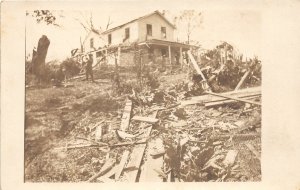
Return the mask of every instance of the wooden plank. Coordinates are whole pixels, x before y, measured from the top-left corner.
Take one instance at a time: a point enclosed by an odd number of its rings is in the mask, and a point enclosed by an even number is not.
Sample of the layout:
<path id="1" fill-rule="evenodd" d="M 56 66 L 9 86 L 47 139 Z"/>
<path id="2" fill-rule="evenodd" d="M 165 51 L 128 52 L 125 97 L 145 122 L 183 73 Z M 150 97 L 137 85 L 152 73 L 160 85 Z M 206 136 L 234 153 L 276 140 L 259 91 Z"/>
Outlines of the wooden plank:
<path id="1" fill-rule="evenodd" d="M 108 172 L 112 169 L 115 163 L 113 160 L 114 159 L 109 158 L 111 159 L 108 159 L 102 167 L 100 171 L 88 179 L 88 182 L 91 182 L 95 180 Z"/>
<path id="2" fill-rule="evenodd" d="M 127 130 L 128 130 L 129 125 L 130 121 L 132 106 L 132 102 L 131 100 L 127 100 L 125 106 L 122 117 L 121 122 L 120 130 L 126 131 Z"/>
<path id="3" fill-rule="evenodd" d="M 228 96 L 240 96 L 240 97 L 244 96 L 248 96 L 252 95 L 261 94 L 261 87 L 255 87 L 253 88 L 241 89 L 241 90 L 225 92 L 223 93 L 218 93 L 220 94 Z M 207 94 L 205 95 L 192 97 L 191 99 L 194 100 L 200 100 L 206 102 L 211 101 L 215 101 L 224 100 L 228 98 L 221 97 L 217 97 Z"/>
<path id="4" fill-rule="evenodd" d="M 133 170 L 127 171 L 124 172 L 127 177 L 128 182 L 134 182 L 138 181 L 137 176 L 140 166 L 144 153 L 145 149 L 147 145 L 145 144 L 139 144 L 141 145 L 136 145 L 130 155 L 130 159 L 128 163 L 126 168 L 134 168 Z M 151 126 L 147 128 L 146 129 L 145 136 L 146 138 L 149 137 L 152 129 L 152 126 Z M 158 112 L 159 111 L 155 111 L 151 117 L 155 118 Z M 141 125 L 144 125 L 144 123 L 141 123 Z"/>
<path id="5" fill-rule="evenodd" d="M 100 125 L 96 128 L 95 135 L 95 140 L 99 141 L 100 139 L 101 141 L 102 135 L 102 126 Z"/>
<path id="6" fill-rule="evenodd" d="M 191 61 L 190 61 L 195 69 L 199 75 L 201 75 L 202 78 L 205 85 L 203 86 L 202 86 L 204 90 L 211 91 L 210 89 L 211 89 L 208 84 L 206 79 L 199 66 L 191 53 L 189 49 L 189 51 L 187 53 Z"/>
<path id="7" fill-rule="evenodd" d="M 221 103 L 222 102 L 224 102 L 224 104 L 228 102 L 229 103 L 237 101 L 235 100 L 231 100 L 226 98 L 218 97 L 216 98 L 218 99 L 204 100 L 206 101 L 200 100 L 189 100 L 181 101 L 181 106 L 183 106 L 195 104 L 199 104 L 206 105 L 210 106 L 211 103 L 212 107 L 215 103 L 217 105 Z M 261 94 L 256 94 L 252 95 L 248 96 L 249 95 L 243 96 L 234 96 L 236 97 L 246 99 L 252 99 L 257 98 L 261 96 Z"/>
<path id="8" fill-rule="evenodd" d="M 223 162 L 225 164 L 223 165 L 229 166 L 233 165 L 236 159 L 238 152 L 237 150 L 229 150 L 227 153 L 227 154 Z"/>
<path id="9" fill-rule="evenodd" d="M 239 98 L 233 97 L 234 96 L 229 96 L 221 94 L 219 94 L 211 92 L 206 92 L 206 93 L 216 96 L 218 96 L 231 99 L 243 102 L 252 104 L 261 106 L 261 104 L 257 102 L 247 100 Z"/>
<path id="10" fill-rule="evenodd" d="M 230 96 L 244 96 L 249 95 L 260 94 L 261 92 L 261 87 L 254 87 L 252 88 L 247 88 L 235 91 L 232 91 L 220 93 L 221 94 L 227 95 Z M 192 100 L 196 100 L 209 101 L 213 101 L 215 99 L 219 99 L 219 97 L 211 96 L 213 95 L 205 94 L 207 95 L 197 96 L 191 97 Z M 220 99 L 225 99 L 221 97 Z"/>
<path id="11" fill-rule="evenodd" d="M 130 120 L 133 120 L 140 121 L 152 124 L 154 124 L 158 122 L 158 119 L 149 117 L 135 116 Z"/>
<path id="12" fill-rule="evenodd" d="M 199 66 L 191 53 L 189 49 L 189 51 L 187 53 L 190 59 L 193 66 L 197 72 L 197 74 L 201 75 L 202 78 L 205 82 L 206 80 L 206 79 Z"/>
<path id="13" fill-rule="evenodd" d="M 119 178 L 121 174 L 128 159 L 129 155 L 129 153 L 130 153 L 127 149 L 123 154 L 120 162 L 118 166 L 117 165 L 117 169 L 115 175 L 115 180 L 119 180 Z"/>
<path id="14" fill-rule="evenodd" d="M 219 101 L 209 102 L 204 104 L 206 108 L 207 107 L 210 107 L 223 105 L 233 103 L 237 101 L 235 100 L 230 100 L 226 99 L 228 100 Z M 256 99 L 260 97 L 260 95 L 255 96 L 243 97 L 242 98 L 246 100 L 251 100 Z"/>
<path id="15" fill-rule="evenodd" d="M 246 72 L 241 79 L 236 87 L 234 91 L 237 91 L 243 84 L 245 80 L 250 73 L 250 70 Z"/>
<path id="16" fill-rule="evenodd" d="M 136 145 L 133 150 L 130 156 L 130 158 L 129 163 L 128 163 L 126 168 L 135 168 L 129 171 L 125 171 L 126 175 L 128 178 L 128 182 L 136 182 L 137 178 L 137 175 L 139 170 L 140 164 L 142 160 L 143 156 L 146 146 L 146 144 L 142 144 L 140 145 Z"/>
<path id="17" fill-rule="evenodd" d="M 143 164 L 139 181 L 142 182 L 163 182 L 163 180 L 156 171 L 160 171 L 163 165 L 164 160 L 162 155 L 161 157 L 155 158 L 152 155 L 154 150 L 161 151 L 159 150 L 164 149 L 163 145 L 163 141 L 159 138 L 156 138 L 148 143 L 148 150 L 146 157 L 147 158 L 145 163 Z"/>
<path id="18" fill-rule="evenodd" d="M 218 104 L 223 101 L 225 102 L 223 103 L 229 102 L 227 103 L 234 102 L 235 102 L 235 100 L 231 100 L 227 98 L 213 96 L 209 95 L 210 96 L 206 96 L 206 98 L 201 100 L 193 99 L 189 100 L 181 101 L 181 106 L 183 106 L 195 104 L 205 104 L 203 105 L 209 104 L 207 105 L 211 104 L 214 105 L 214 103 Z M 251 99 L 261 96 L 261 94 L 259 93 L 254 93 L 256 94 L 248 95 L 243 95 L 233 96 L 236 97 L 246 99 Z"/>
<path id="19" fill-rule="evenodd" d="M 209 102 L 230 100 L 227 98 L 214 96 L 209 94 L 207 94 L 205 95 L 192 97 L 190 100 L 185 100 L 180 102 L 182 106 L 194 104 L 201 104 Z M 261 93 L 261 87 L 256 87 L 252 88 L 244 89 L 241 90 L 233 91 L 222 93 L 220 93 L 220 94 L 228 96 L 232 96 L 240 98 L 257 95 L 260 95 Z"/>

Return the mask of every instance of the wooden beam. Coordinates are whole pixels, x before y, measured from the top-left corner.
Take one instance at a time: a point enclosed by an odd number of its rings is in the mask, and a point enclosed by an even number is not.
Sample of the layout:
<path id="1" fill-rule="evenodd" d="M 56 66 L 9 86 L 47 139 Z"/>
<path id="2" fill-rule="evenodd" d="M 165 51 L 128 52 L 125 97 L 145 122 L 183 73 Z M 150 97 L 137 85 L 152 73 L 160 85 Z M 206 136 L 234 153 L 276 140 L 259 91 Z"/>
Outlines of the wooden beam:
<path id="1" fill-rule="evenodd" d="M 206 80 L 206 79 L 199 66 L 191 53 L 189 49 L 189 51 L 187 53 L 190 59 L 193 66 L 197 72 L 197 74 L 201 75 L 202 78 L 205 82 Z"/>
<path id="2" fill-rule="evenodd" d="M 158 119 L 149 117 L 135 116 L 130 120 L 133 120 L 140 121 L 152 124 L 154 124 L 158 122 Z"/>
<path id="3" fill-rule="evenodd" d="M 119 178 L 121 174 L 128 159 L 129 155 L 129 151 L 127 150 L 125 150 L 123 154 L 120 162 L 118 166 L 117 167 L 115 175 L 115 180 L 119 180 Z"/>
<path id="4" fill-rule="evenodd" d="M 245 80 L 250 73 L 250 71 L 247 71 L 243 76 L 236 87 L 234 91 L 237 91 L 243 84 Z"/>
<path id="5" fill-rule="evenodd" d="M 191 97 L 191 99 L 189 100 L 180 101 L 182 106 L 194 104 L 199 104 L 197 103 L 203 104 L 207 103 L 218 102 L 227 100 L 231 100 L 230 99 L 222 97 L 218 97 L 208 94 L 200 96 L 198 96 Z M 228 96 L 231 96 L 239 98 L 249 97 L 253 96 L 257 96 L 261 95 L 261 87 L 254 87 L 252 88 L 242 89 L 240 90 L 221 93 L 220 94 Z"/>
<path id="6" fill-rule="evenodd" d="M 220 101 L 218 101 L 208 102 L 204 104 L 206 108 L 207 107 L 210 107 L 223 105 L 232 103 L 236 102 L 236 100 L 228 99 Z M 245 100 L 251 100 L 256 99 L 260 97 L 260 95 L 256 95 L 252 96 L 246 97 L 241 97 Z"/>
<path id="7" fill-rule="evenodd" d="M 124 131 L 128 130 L 129 125 L 130 121 L 132 106 L 132 102 L 131 100 L 127 100 L 125 106 L 122 117 L 121 122 L 120 130 Z"/>
<path id="8" fill-rule="evenodd" d="M 216 96 L 218 96 L 226 98 L 235 100 L 243 102 L 252 104 L 261 106 L 261 104 L 257 102 L 246 100 L 230 96 L 219 94 L 211 92 L 206 92 L 206 93 Z"/>
<path id="9" fill-rule="evenodd" d="M 193 66 L 199 75 L 201 75 L 202 79 L 203 79 L 202 88 L 207 91 L 211 91 L 211 89 L 207 82 L 207 81 L 199 66 L 191 53 L 190 49 L 187 53 L 190 59 Z"/>

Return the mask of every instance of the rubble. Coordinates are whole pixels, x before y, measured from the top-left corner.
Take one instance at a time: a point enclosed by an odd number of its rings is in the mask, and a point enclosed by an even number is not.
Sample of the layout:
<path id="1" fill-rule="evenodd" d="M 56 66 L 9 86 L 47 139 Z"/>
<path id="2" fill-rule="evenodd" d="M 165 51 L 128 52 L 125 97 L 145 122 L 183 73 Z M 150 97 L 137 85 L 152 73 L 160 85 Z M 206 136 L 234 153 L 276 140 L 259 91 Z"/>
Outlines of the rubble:
<path id="1" fill-rule="evenodd" d="M 42 175 L 26 175 L 26 180 L 44 181 L 43 175 L 55 181 L 119 182 L 176 182 L 180 181 L 191 182 L 230 181 L 256 181 L 261 180 L 260 166 L 261 108 L 260 100 L 261 94 L 261 88 L 252 84 L 254 75 L 259 79 L 260 68 L 257 61 L 253 61 L 254 66 L 245 66 L 245 72 L 241 72 L 242 68 L 235 68 L 239 73 L 232 73 L 229 78 L 236 77 L 235 82 L 223 81 L 222 77 L 227 76 L 235 69 L 226 64 L 209 65 L 214 58 L 210 54 L 211 59 L 198 65 L 191 52 L 188 52 L 192 65 L 196 67 L 197 76 L 192 80 L 186 80 L 185 75 L 175 74 L 171 76 L 164 76 L 163 83 L 160 77 L 155 78 L 155 82 L 159 81 L 160 85 L 151 83 L 154 79 L 148 76 L 148 86 L 139 91 L 130 86 L 116 97 L 111 93 L 103 91 L 110 88 L 107 83 L 89 84 L 88 88 L 94 88 L 92 93 L 87 88 L 75 91 L 79 85 L 75 84 L 72 88 L 58 88 L 54 90 L 70 90 L 70 97 L 66 100 L 59 98 L 48 98 L 41 104 L 51 104 L 52 114 L 57 114 L 62 120 L 60 124 L 62 129 L 68 131 L 64 137 L 48 146 L 51 151 L 43 153 L 28 163 L 28 170 L 35 174 L 39 170 L 43 171 Z M 33 112 L 31 116 L 27 116 L 27 120 L 32 126 L 37 125 L 33 117 L 43 120 L 48 115 Z M 62 172 L 55 167 L 57 160 L 66 163 Z M 65 100 L 66 105 L 60 107 L 56 106 Z M 255 168 L 248 163 L 252 162 L 255 157 Z M 171 82 L 176 76 L 180 76 L 176 82 Z M 49 131 L 42 129 L 42 133 L 50 133 Z M 43 159 L 49 162 L 43 165 Z"/>

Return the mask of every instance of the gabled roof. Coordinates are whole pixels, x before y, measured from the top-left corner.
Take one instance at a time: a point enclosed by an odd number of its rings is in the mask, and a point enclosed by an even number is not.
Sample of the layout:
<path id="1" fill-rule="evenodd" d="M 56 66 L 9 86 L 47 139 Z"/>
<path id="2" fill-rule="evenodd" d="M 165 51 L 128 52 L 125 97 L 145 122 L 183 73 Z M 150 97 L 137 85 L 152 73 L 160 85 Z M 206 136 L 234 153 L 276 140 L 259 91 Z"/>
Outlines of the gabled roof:
<path id="1" fill-rule="evenodd" d="M 164 20 L 172 27 L 175 29 L 176 27 L 169 21 L 158 11 L 155 11 L 151 13 L 135 19 L 123 24 L 116 27 L 110 29 L 103 32 L 102 34 L 106 34 L 113 31 L 123 27 L 126 25 L 137 21 L 151 16 L 156 14 L 158 15 Z"/>

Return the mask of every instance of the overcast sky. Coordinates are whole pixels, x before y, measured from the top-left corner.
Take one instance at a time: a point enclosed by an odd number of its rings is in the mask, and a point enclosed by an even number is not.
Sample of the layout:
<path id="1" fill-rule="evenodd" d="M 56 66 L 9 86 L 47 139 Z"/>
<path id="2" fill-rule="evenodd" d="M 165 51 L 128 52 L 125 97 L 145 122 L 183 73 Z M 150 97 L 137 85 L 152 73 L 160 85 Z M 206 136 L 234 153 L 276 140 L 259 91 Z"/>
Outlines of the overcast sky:
<path id="1" fill-rule="evenodd" d="M 37 47 L 38 40 L 42 35 L 46 35 L 50 40 L 50 44 L 47 56 L 46 61 L 50 61 L 54 59 L 62 60 L 69 56 L 72 49 L 80 47 L 80 37 L 84 40 L 86 33 L 84 29 L 76 19 L 79 19 L 82 23 L 89 19 L 91 12 L 92 14 L 95 28 L 105 28 L 109 17 L 112 22 L 111 27 L 117 26 L 126 22 L 154 11 L 149 9 L 117 11 L 112 8 L 99 11 L 56 11 L 54 12 L 57 17 L 57 23 L 61 25 L 61 27 L 57 27 L 52 25 L 47 25 L 43 23 L 37 24 L 32 16 L 27 16 L 26 23 L 26 52 L 27 54 L 32 52 L 33 47 Z M 208 49 L 213 48 L 222 41 L 226 41 L 231 44 L 246 56 L 253 57 L 254 55 L 261 56 L 260 50 L 261 26 L 261 16 L 259 12 L 251 11 L 204 11 L 198 10 L 202 12 L 203 21 L 200 27 L 195 29 L 191 35 L 191 39 L 199 41 L 203 48 Z M 180 11 L 169 11 L 167 16 L 171 19 L 168 19 L 172 22 L 171 17 L 179 15 Z M 178 34 L 178 38 L 182 40 L 186 40 L 186 35 L 182 32 Z"/>

